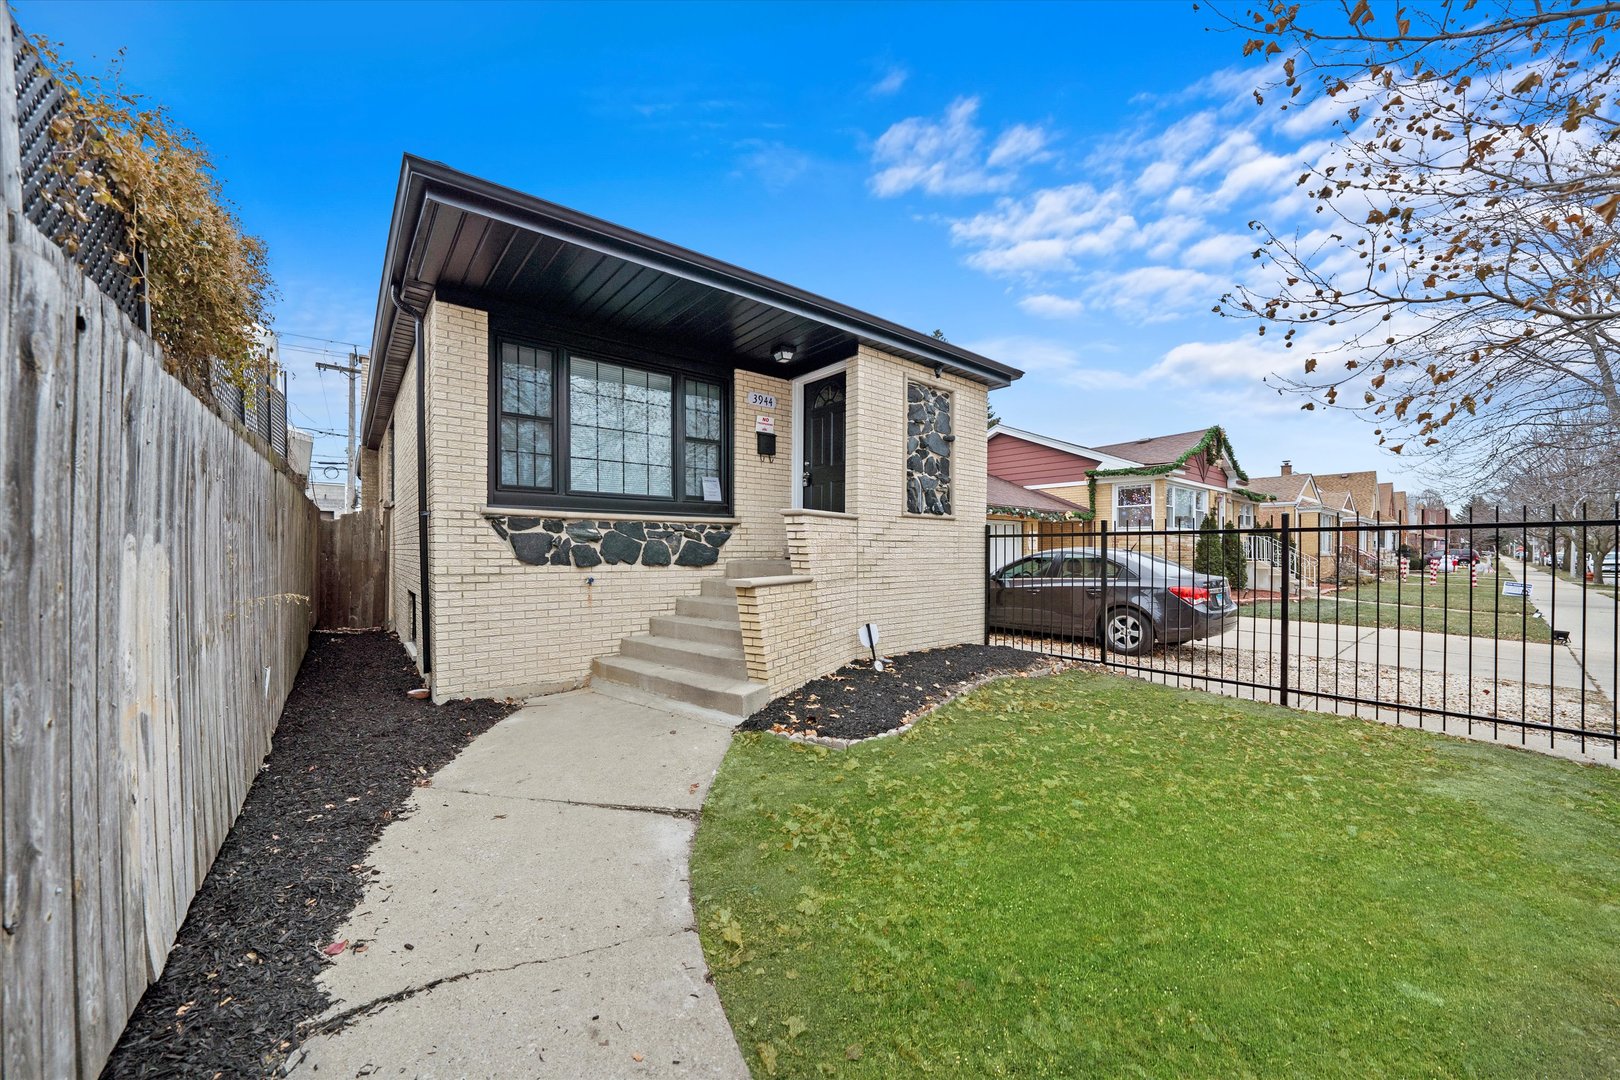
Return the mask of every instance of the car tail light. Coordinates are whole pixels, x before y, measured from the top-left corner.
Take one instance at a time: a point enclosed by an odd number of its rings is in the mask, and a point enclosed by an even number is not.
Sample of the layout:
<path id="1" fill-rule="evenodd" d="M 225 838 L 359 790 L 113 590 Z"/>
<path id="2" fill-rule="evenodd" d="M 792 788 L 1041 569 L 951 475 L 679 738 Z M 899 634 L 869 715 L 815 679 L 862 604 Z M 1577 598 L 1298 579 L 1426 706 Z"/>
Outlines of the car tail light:
<path id="1" fill-rule="evenodd" d="M 1208 604 L 1210 600 L 1209 590 L 1205 587 L 1187 586 L 1172 586 L 1168 591 L 1190 605 Z"/>

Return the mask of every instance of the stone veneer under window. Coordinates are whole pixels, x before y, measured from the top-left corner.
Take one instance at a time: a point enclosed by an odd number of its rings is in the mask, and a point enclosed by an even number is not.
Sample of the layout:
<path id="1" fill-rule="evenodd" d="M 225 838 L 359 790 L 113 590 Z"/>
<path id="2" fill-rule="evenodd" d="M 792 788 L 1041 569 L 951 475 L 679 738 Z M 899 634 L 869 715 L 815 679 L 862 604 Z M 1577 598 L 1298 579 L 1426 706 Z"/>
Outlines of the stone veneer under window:
<path id="1" fill-rule="evenodd" d="M 525 564 L 589 568 L 604 564 L 639 564 L 645 566 L 705 567 L 718 562 L 720 550 L 732 535 L 730 527 L 708 523 L 657 521 L 603 521 L 507 515 L 487 518 L 495 533 L 510 545 L 517 560 Z"/>
<path id="2" fill-rule="evenodd" d="M 910 381 L 907 386 L 907 459 L 906 510 L 910 513 L 943 516 L 951 514 L 951 449 L 955 438 L 952 426 L 950 392 Z"/>

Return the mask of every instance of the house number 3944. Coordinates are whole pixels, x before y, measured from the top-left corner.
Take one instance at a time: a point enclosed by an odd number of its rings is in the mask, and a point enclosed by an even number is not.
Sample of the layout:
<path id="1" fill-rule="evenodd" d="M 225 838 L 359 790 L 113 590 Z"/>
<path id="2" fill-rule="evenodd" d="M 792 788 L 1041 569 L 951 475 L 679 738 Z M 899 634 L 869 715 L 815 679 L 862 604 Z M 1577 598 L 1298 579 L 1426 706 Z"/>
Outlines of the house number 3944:
<path id="1" fill-rule="evenodd" d="M 774 395 L 753 391 L 748 394 L 747 404 L 751 407 L 757 407 L 774 410 L 777 406 L 777 401 Z"/>

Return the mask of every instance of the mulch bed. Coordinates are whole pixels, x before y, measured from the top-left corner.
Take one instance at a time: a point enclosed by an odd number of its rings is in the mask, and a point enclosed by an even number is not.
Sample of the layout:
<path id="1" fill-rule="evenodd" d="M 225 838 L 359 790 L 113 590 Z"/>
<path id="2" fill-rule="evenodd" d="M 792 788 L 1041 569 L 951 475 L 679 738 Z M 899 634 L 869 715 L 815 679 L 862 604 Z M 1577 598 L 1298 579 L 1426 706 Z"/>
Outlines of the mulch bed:
<path id="1" fill-rule="evenodd" d="M 271 751 L 185 920 L 160 980 L 146 991 L 106 1067 L 103 1077 L 239 1077 L 276 1075 L 287 1053 L 297 1045 L 299 1025 L 327 1010 L 329 997 L 314 983 L 338 928 L 360 901 L 368 871 L 363 864 L 367 852 L 417 788 L 479 734 L 513 711 L 508 703 L 469 701 L 438 706 L 406 696 L 421 680 L 396 639 L 382 632 L 314 634 L 279 723 Z"/>
<path id="2" fill-rule="evenodd" d="M 1005 646 L 961 645 L 903 654 L 892 659 L 881 673 L 869 661 L 857 661 L 774 700 L 741 724 L 739 729 L 839 740 L 856 740 L 877 736 L 900 728 L 965 690 L 996 675 L 1051 671 L 1054 661 L 1037 653 Z"/>

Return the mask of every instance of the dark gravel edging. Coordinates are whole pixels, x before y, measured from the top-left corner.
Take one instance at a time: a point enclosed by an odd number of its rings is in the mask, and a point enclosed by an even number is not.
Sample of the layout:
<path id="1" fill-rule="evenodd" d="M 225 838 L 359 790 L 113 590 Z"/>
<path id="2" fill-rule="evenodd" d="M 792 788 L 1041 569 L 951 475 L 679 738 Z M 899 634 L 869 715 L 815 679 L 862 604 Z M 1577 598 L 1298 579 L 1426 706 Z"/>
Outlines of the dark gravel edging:
<path id="1" fill-rule="evenodd" d="M 943 703 L 997 676 L 1051 672 L 1061 665 L 1047 656 L 1014 647 L 966 644 L 908 653 L 892 658 L 882 673 L 875 670 L 870 660 L 856 661 L 774 700 L 739 725 L 739 730 L 768 732 L 827 741 L 857 741 L 899 730 Z"/>
<path id="2" fill-rule="evenodd" d="M 109 1061 L 102 1077 L 244 1077 L 277 1075 L 287 1053 L 297 1045 L 297 1026 L 324 1012 L 331 1002 L 314 980 L 328 959 L 320 952 L 363 897 L 366 854 L 414 791 L 477 736 L 513 711 L 511 703 L 462 701 L 438 707 L 406 696 L 421 680 L 395 637 L 380 632 L 314 634 L 282 714 L 270 753 L 185 919 L 161 979 L 145 992 Z"/>

